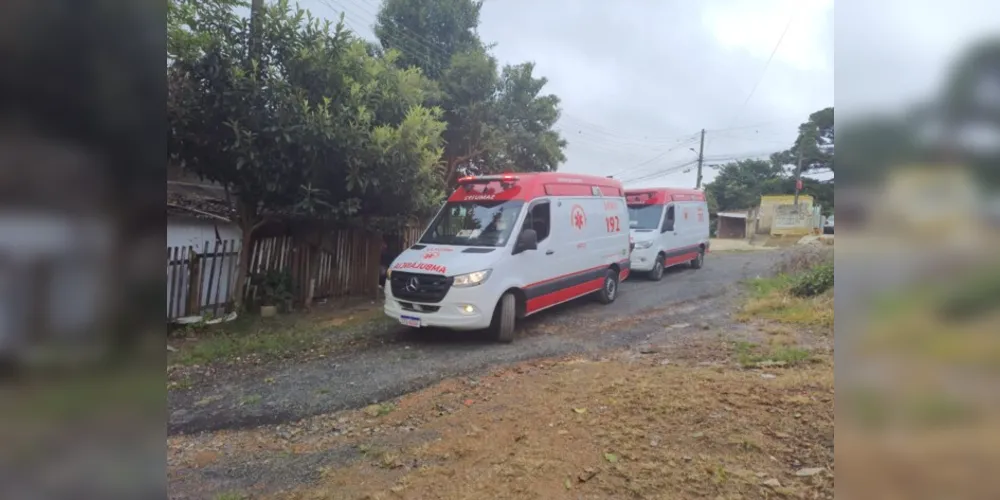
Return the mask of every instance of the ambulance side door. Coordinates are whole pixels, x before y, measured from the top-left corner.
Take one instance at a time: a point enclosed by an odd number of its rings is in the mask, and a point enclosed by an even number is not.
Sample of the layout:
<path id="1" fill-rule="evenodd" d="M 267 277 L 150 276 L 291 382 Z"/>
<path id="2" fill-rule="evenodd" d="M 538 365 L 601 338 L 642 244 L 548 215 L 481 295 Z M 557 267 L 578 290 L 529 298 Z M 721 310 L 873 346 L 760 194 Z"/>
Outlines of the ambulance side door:
<path id="1" fill-rule="evenodd" d="M 552 266 L 557 256 L 555 239 L 552 234 L 553 220 L 552 215 L 553 201 L 548 199 L 538 199 L 531 202 L 525 207 L 526 213 L 518 233 L 526 229 L 532 229 L 536 232 L 538 244 L 536 250 L 527 250 L 512 256 L 513 268 L 519 275 L 518 281 L 524 286 L 530 285 L 554 278 Z"/>

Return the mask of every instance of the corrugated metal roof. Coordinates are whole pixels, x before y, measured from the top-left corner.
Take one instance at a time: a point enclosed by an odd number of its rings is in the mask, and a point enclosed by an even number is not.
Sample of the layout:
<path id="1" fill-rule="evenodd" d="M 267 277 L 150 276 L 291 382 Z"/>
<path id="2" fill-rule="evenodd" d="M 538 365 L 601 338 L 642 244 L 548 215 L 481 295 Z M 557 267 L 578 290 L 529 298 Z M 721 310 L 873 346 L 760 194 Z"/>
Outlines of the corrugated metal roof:
<path id="1" fill-rule="evenodd" d="M 718 217 L 741 218 L 746 219 L 748 216 L 746 212 L 718 212 L 717 215 Z"/>

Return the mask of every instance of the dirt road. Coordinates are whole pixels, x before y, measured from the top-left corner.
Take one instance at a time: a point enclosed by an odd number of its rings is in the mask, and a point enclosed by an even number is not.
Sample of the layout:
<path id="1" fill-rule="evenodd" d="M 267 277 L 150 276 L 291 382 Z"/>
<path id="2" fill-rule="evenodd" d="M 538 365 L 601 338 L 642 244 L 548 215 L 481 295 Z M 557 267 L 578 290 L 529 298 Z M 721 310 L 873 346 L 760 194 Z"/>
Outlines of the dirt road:
<path id="1" fill-rule="evenodd" d="M 617 302 L 605 307 L 585 298 L 550 310 L 524 321 L 513 344 L 495 344 L 481 335 L 435 331 L 415 331 L 393 326 L 386 335 L 389 341 L 379 347 L 250 372 L 215 372 L 210 384 L 199 384 L 187 390 L 171 391 L 168 397 L 169 410 L 168 434 L 236 428 L 297 420 L 309 416 L 368 405 L 425 387 L 445 378 L 472 373 L 497 365 L 538 358 L 599 352 L 604 350 L 707 335 L 713 324 L 724 322 L 731 300 L 736 296 L 740 280 L 768 273 L 781 251 L 709 254 L 703 269 L 693 270 L 683 266 L 668 272 L 658 284 L 636 277 L 622 285 Z"/>

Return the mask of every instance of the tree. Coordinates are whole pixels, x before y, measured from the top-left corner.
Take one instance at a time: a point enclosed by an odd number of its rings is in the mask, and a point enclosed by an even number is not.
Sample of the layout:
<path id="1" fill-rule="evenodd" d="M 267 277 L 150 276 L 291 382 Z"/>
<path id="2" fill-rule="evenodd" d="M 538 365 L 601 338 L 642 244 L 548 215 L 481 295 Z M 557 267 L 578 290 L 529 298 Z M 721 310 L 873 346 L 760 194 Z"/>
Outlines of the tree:
<path id="1" fill-rule="evenodd" d="M 567 143 L 552 129 L 559 116 L 559 100 L 556 96 L 541 94 L 547 79 L 534 77 L 532 63 L 505 66 L 501 71 L 496 60 L 476 34 L 482 2 L 470 0 L 386 0 L 379 11 L 375 30 L 383 48 L 399 50 L 402 55 L 396 60 L 399 64 L 419 67 L 439 84 L 440 94 L 430 102 L 443 108 L 446 122 L 443 180 L 452 185 L 460 174 L 484 174 L 505 171 L 553 171 L 565 158 L 562 152 Z"/>
<path id="2" fill-rule="evenodd" d="M 533 77 L 534 63 L 529 62 L 505 67 L 501 75 L 497 114 L 503 121 L 497 125 L 502 132 L 504 141 L 498 153 L 493 159 L 494 171 L 504 170 L 519 171 L 553 171 L 566 159 L 563 150 L 568 143 L 552 128 L 560 117 L 559 98 L 553 94 L 541 95 L 541 91 L 547 83 L 547 79 Z"/>
<path id="3" fill-rule="evenodd" d="M 742 160 L 724 165 L 713 181 L 706 185 L 706 197 L 708 201 L 710 214 L 722 211 L 745 209 L 759 205 L 761 195 L 789 195 L 795 193 L 795 179 L 778 164 L 764 160 Z M 832 181 L 821 181 L 809 178 L 803 178 L 803 193 L 813 196 L 816 204 L 822 206 L 825 213 L 832 213 L 834 205 L 834 185 Z"/>
<path id="4" fill-rule="evenodd" d="M 403 67 L 419 67 L 427 77 L 440 81 L 456 54 L 478 50 L 484 47 L 476 32 L 483 2 L 470 0 L 384 0 L 376 18 L 374 31 L 384 50 L 396 49 L 402 54 L 398 61 Z"/>
<path id="5" fill-rule="evenodd" d="M 791 148 L 772 156 L 772 161 L 785 165 L 797 165 L 800 149 L 802 154 L 802 169 L 804 173 L 813 170 L 828 169 L 834 172 L 834 107 L 827 107 L 811 114 L 806 122 L 800 125 L 797 137 Z"/>
<path id="6" fill-rule="evenodd" d="M 171 0 L 168 4 L 168 153 L 190 170 L 227 188 L 244 238 L 235 289 L 242 291 L 249 265 L 249 250 L 255 230 L 273 216 L 302 214 L 342 222 L 358 217 L 393 217 L 426 209 L 441 192 L 440 172 L 437 168 L 443 124 L 440 110 L 421 107 L 431 86 L 416 70 L 399 70 L 392 59 L 399 56 L 392 50 L 383 58 L 371 58 L 368 45 L 344 29 L 342 19 L 331 34 L 331 24 L 314 19 L 306 10 L 290 8 L 287 0 L 268 5 L 261 11 L 258 59 L 250 59 L 250 22 L 234 11 L 242 3 L 229 0 Z M 236 308 L 242 306 L 242 294 L 236 293 Z"/>
<path id="7" fill-rule="evenodd" d="M 719 211 L 746 209 L 758 205 L 760 200 L 760 196 L 766 194 L 775 194 L 776 190 L 780 189 L 783 178 L 783 172 L 781 166 L 765 160 L 750 159 L 731 162 L 721 167 L 719 172 L 712 182 L 706 185 L 706 192 L 709 198 L 714 199 Z"/>

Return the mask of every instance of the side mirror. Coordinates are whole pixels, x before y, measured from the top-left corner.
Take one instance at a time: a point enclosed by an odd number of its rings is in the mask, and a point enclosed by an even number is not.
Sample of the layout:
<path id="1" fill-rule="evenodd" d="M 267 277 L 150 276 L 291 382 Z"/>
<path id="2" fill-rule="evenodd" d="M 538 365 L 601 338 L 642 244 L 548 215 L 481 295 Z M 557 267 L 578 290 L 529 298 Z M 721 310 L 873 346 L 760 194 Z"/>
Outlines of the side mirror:
<path id="1" fill-rule="evenodd" d="M 537 250 L 537 232 L 533 229 L 524 229 L 518 236 L 514 247 L 513 254 L 517 254 L 529 250 Z"/>
<path id="2" fill-rule="evenodd" d="M 672 221 L 666 221 L 664 224 L 662 232 L 666 232 L 675 230 L 674 229 L 674 222 Z"/>

